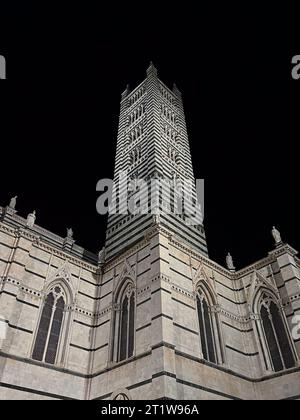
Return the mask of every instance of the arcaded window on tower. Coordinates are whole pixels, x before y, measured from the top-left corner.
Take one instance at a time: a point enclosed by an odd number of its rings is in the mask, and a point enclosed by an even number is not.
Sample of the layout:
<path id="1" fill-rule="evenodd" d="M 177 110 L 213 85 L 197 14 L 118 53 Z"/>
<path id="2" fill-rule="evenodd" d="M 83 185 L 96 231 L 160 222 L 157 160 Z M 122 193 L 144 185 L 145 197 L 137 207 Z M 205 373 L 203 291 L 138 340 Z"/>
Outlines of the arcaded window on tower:
<path id="1" fill-rule="evenodd" d="M 66 297 L 62 287 L 56 284 L 50 291 L 46 297 L 41 314 L 32 355 L 33 359 L 51 364 L 55 364 L 57 359 L 59 343 L 62 329 L 62 325 L 64 317 L 64 313 L 66 302 Z"/>
<path id="2" fill-rule="evenodd" d="M 197 299 L 197 308 L 199 324 L 200 338 L 201 348 L 203 359 L 209 362 L 216 364 L 222 363 L 223 358 L 222 353 L 219 330 L 219 323 L 218 321 L 214 303 L 211 297 L 207 291 L 201 288 L 199 288 L 197 292 L 196 301 Z"/>
<path id="3" fill-rule="evenodd" d="M 135 294 L 135 290 L 131 282 L 126 282 L 119 293 L 116 305 L 115 316 L 114 353 L 113 357 L 114 361 L 119 362 L 128 359 L 134 355 L 135 339 L 135 305 L 136 301 Z"/>
<path id="4" fill-rule="evenodd" d="M 259 306 L 260 312 L 259 310 L 263 337 L 266 345 L 264 349 L 267 354 L 265 355 L 268 360 L 269 358 L 271 369 L 276 372 L 295 367 L 295 357 L 290 336 L 283 312 L 275 298 L 271 295 L 264 293 L 261 298 Z"/>

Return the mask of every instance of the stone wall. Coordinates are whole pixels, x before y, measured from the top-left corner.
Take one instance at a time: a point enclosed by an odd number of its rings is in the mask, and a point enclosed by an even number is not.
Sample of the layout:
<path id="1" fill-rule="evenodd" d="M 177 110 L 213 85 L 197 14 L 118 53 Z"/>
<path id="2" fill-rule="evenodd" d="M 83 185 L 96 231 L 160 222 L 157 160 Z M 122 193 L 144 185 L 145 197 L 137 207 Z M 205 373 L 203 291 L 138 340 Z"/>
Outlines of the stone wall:
<path id="1" fill-rule="evenodd" d="M 192 249 L 158 224 L 145 231 L 144 239 L 101 267 L 73 254 L 72 248 L 67 250 L 53 244 L 35 230 L 4 219 L 0 223 L 0 316 L 6 330 L 6 338 L 0 341 L 0 399 L 111 399 L 120 389 L 134 399 L 155 399 L 162 398 L 185 399 L 269 399 L 300 398 L 299 340 L 294 340 L 294 349 L 297 359 L 294 369 L 276 374 L 268 369 L 264 360 L 265 347 L 258 340 L 256 315 L 253 303 L 261 287 L 277 293 L 291 330 L 293 316 L 299 312 L 299 262 L 292 247 L 282 245 L 269 253 L 268 257 L 240 271 L 229 271 Z M 68 295 L 57 359 L 54 365 L 32 360 L 32 353 L 44 299 L 50 286 L 57 282 L 62 284 Z M 135 348 L 133 356 L 128 360 L 117 362 L 113 359 L 115 338 L 116 292 L 124 280 L 130 278 L 136 291 Z M 196 302 L 197 287 L 204 286 L 210 291 L 214 304 L 217 365 L 203 360 Z"/>

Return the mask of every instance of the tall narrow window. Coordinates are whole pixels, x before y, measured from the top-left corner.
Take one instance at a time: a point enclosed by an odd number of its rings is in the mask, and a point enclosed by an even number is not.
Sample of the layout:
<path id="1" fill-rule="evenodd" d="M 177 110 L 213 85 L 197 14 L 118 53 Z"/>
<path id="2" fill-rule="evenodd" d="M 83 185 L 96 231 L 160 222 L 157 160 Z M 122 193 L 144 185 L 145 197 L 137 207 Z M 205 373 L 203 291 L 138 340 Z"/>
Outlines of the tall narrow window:
<path id="1" fill-rule="evenodd" d="M 120 305 L 119 335 L 118 354 L 118 361 L 124 360 L 133 356 L 134 352 L 134 341 L 135 319 L 135 297 L 134 290 L 130 284 L 125 290 L 121 298 Z"/>
<path id="2" fill-rule="evenodd" d="M 61 287 L 55 286 L 49 293 L 46 298 L 42 312 L 34 347 L 32 358 L 36 360 L 43 361 L 50 364 L 54 364 L 56 359 L 60 335 L 62 326 L 63 316 L 65 305 L 65 298 Z"/>
<path id="3" fill-rule="evenodd" d="M 295 358 L 292 350 L 291 343 L 285 323 L 280 309 L 277 303 L 276 304 L 272 297 L 265 294 L 262 297 L 260 307 L 260 315 L 264 333 L 273 369 L 276 372 L 291 368 L 295 366 Z"/>
<path id="4" fill-rule="evenodd" d="M 216 344 L 215 339 L 213 319 L 211 308 L 206 297 L 200 289 L 197 295 L 197 304 L 199 323 L 200 332 L 200 336 L 203 358 L 208 361 L 213 363 L 217 363 Z"/>

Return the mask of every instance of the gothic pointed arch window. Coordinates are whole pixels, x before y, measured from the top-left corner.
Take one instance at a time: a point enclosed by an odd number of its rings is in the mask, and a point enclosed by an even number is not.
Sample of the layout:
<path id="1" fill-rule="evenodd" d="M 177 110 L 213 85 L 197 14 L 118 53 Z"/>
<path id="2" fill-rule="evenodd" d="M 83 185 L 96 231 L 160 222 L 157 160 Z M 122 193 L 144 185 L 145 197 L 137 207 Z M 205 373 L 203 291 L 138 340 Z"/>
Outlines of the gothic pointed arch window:
<path id="1" fill-rule="evenodd" d="M 115 308 L 116 306 L 115 315 L 115 321 L 114 346 L 113 357 L 114 361 L 119 362 L 128 359 L 134 355 L 135 339 L 135 327 L 136 299 L 135 290 L 132 281 L 125 281 L 116 297 Z"/>
<path id="2" fill-rule="evenodd" d="M 35 340 L 32 355 L 32 359 L 55 365 L 58 357 L 58 351 L 62 333 L 67 301 L 67 297 L 64 288 L 59 284 L 52 286 L 46 296 L 41 313 Z"/>
<path id="3" fill-rule="evenodd" d="M 216 311 L 214 310 L 215 306 L 214 301 L 210 293 L 206 289 L 206 287 L 200 286 L 197 289 L 196 297 L 198 318 L 199 322 L 200 340 L 203 359 L 209 362 L 216 364 L 221 363 L 223 358 L 222 353 L 219 330 L 219 323 L 217 317 Z"/>
<path id="4" fill-rule="evenodd" d="M 258 330 L 264 356 L 266 363 L 266 368 L 276 372 L 295 367 L 296 360 L 290 335 L 283 311 L 282 310 L 279 303 L 272 293 L 267 291 L 263 291 L 258 300 Z"/>
<path id="5" fill-rule="evenodd" d="M 128 390 L 128 389 L 124 388 L 126 389 L 119 389 L 112 394 L 111 399 L 112 400 L 128 400 L 128 401 L 132 399 L 130 394 Z"/>

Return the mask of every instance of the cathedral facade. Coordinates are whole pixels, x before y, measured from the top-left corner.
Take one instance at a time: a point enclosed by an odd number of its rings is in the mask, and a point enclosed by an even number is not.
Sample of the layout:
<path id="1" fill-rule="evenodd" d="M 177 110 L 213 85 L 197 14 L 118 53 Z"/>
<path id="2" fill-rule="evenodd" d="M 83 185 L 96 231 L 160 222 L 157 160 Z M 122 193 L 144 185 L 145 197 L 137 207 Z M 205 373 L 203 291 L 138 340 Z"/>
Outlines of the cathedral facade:
<path id="1" fill-rule="evenodd" d="M 212 399 L 240 400 L 279 399 L 300 399 L 300 341 L 294 322 L 300 314 L 300 261 L 295 250 L 281 240 L 280 232 L 273 228 L 274 245 L 267 257 L 237 271 L 229 254 L 226 268 L 209 259 L 203 224 L 186 223 L 185 215 L 172 213 L 175 197 L 168 203 L 163 187 L 155 204 L 156 213 L 134 214 L 116 213 L 109 216 L 105 247 L 97 256 L 76 245 L 71 229 L 63 239 L 37 225 L 35 212 L 24 218 L 18 215 L 16 197 L 5 207 L 0 207 L 0 399 L 67 399 L 82 400 L 145 399 L 197 400 Z M 122 94 L 116 157 L 115 178 L 122 196 L 124 186 L 119 178 L 121 173 L 126 174 L 129 180 L 189 179 L 191 202 L 197 202 L 197 197 L 181 94 L 175 85 L 171 90 L 159 80 L 155 67 L 151 63 L 145 80 L 131 92 L 128 87 Z"/>

